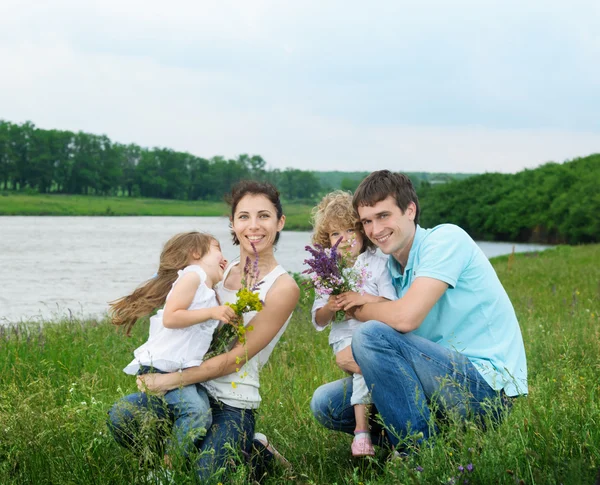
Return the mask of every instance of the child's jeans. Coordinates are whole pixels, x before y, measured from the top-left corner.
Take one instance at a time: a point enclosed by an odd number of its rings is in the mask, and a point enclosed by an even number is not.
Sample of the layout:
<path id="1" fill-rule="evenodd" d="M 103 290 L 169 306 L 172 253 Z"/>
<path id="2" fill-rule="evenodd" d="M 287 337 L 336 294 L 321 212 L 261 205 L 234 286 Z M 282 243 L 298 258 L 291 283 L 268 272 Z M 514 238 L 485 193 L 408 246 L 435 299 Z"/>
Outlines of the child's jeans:
<path id="1" fill-rule="evenodd" d="M 352 406 L 363 404 L 371 404 L 372 402 L 368 387 L 361 373 L 355 373 L 353 376 L 353 382 L 351 399 L 350 401 Z M 351 345 L 352 337 L 347 337 L 337 342 L 336 342 L 331 345 L 335 355 L 345 348 Z"/>
<path id="2" fill-rule="evenodd" d="M 196 442 L 205 436 L 212 423 L 211 409 L 205 388 L 198 384 L 194 384 L 178 388 L 167 392 L 163 397 L 169 412 L 173 414 L 174 421 L 173 430 L 173 438 L 168 441 L 166 451 L 169 456 L 178 452 L 187 458 L 196 446 Z M 167 373 L 158 369 L 147 366 L 141 366 L 138 375 L 152 373 Z"/>

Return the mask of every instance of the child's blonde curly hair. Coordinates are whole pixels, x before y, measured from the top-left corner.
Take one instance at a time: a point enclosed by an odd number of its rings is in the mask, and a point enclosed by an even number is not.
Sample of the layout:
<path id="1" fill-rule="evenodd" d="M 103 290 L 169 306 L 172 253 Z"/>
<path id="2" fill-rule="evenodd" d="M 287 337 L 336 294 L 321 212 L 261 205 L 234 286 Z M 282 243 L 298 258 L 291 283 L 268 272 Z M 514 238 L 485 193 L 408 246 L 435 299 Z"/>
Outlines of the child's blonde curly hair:
<path id="1" fill-rule="evenodd" d="M 352 193 L 340 190 L 336 190 L 324 196 L 318 205 L 311 210 L 311 222 L 313 226 L 313 231 L 312 240 L 313 244 L 318 244 L 325 248 L 331 247 L 329 234 L 333 228 L 341 228 L 354 227 L 355 231 L 362 233 L 363 245 L 361 253 L 368 249 L 374 249 L 374 245 L 366 236 L 355 211 L 352 204 Z"/>

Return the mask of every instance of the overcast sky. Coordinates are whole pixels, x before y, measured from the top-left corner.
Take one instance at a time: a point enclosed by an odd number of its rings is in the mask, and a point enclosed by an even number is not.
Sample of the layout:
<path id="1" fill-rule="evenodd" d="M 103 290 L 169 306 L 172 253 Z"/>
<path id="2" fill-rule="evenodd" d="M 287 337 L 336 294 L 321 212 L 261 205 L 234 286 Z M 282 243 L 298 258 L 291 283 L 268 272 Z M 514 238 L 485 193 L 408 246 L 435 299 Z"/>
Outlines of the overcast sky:
<path id="1" fill-rule="evenodd" d="M 383 168 L 408 171 L 478 172 L 491 171 L 514 172 L 550 161 L 561 161 L 600 152 L 600 2 L 596 0 L 489 0 L 294 1 L 74 0 L 52 1 L 2 0 L 0 7 L 0 118 L 12 122 L 32 121 L 38 127 L 106 134 L 114 141 L 167 147 L 208 158 L 217 155 L 234 157 L 242 153 L 263 155 L 270 168 L 290 167 L 317 170 L 367 170 Z"/>

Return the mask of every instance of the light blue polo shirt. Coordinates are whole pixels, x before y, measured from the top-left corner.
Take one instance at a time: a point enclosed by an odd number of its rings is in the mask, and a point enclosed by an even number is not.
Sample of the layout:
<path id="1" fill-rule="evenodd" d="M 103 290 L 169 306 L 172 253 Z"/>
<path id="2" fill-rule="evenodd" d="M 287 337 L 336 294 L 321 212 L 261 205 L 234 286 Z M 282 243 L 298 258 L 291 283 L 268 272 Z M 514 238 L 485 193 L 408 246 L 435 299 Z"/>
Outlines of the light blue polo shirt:
<path id="1" fill-rule="evenodd" d="M 415 235 L 403 275 L 400 264 L 390 255 L 388 265 L 398 297 L 402 298 L 416 277 L 428 277 L 437 279 L 449 284 L 447 289 L 414 333 L 431 341 L 465 354 L 493 389 L 504 390 L 508 397 L 528 393 L 525 349 L 519 325 L 512 305 L 491 264 L 471 237 L 460 227 L 450 224 L 443 224 L 427 230 L 417 226 Z"/>

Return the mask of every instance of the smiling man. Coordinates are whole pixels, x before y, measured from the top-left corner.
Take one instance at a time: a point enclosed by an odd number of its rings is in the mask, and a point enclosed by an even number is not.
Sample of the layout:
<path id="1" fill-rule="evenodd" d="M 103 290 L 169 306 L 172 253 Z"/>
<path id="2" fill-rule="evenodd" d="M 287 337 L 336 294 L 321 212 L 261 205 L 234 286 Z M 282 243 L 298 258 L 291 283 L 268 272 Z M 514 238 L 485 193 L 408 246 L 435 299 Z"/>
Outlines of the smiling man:
<path id="1" fill-rule="evenodd" d="M 371 173 L 357 188 L 353 202 L 368 238 L 389 256 L 388 266 L 399 300 L 344 308 L 365 323 L 356 330 L 351 344 L 355 362 L 349 362 L 346 369 L 355 373 L 358 365 L 371 392 L 376 412 L 382 417 L 390 442 L 401 449 L 409 436 L 416 436 L 418 440 L 427 439 L 436 429 L 430 418 L 433 412 L 464 418 L 472 418 L 483 423 L 485 415 L 497 421 L 510 406 L 511 397 L 527 393 L 527 373 L 525 352 L 521 333 L 513 307 L 493 268 L 478 246 L 464 230 L 452 224 L 444 224 L 425 230 L 418 225 L 420 210 L 417 196 L 409 177 L 384 170 Z M 312 412 L 322 424 L 332 429 L 346 431 L 351 422 L 348 379 L 343 379 L 317 388 L 311 403 Z"/>

